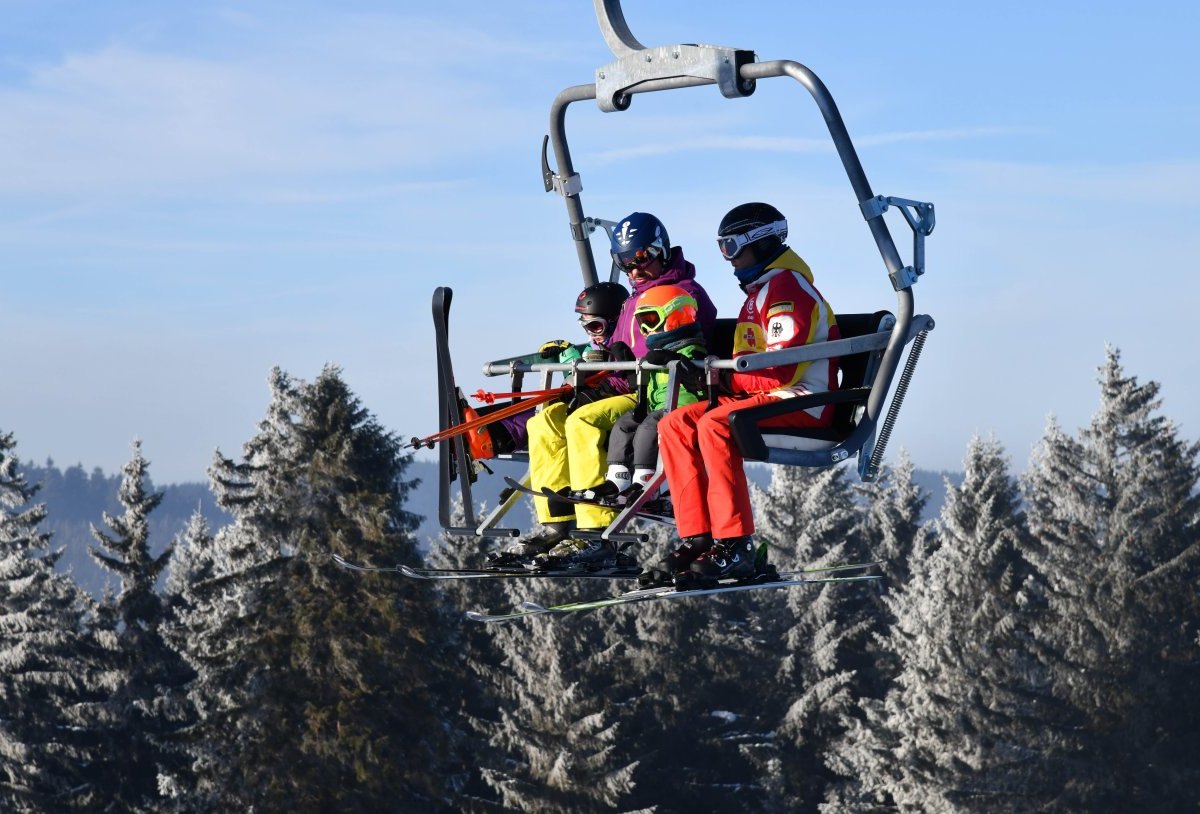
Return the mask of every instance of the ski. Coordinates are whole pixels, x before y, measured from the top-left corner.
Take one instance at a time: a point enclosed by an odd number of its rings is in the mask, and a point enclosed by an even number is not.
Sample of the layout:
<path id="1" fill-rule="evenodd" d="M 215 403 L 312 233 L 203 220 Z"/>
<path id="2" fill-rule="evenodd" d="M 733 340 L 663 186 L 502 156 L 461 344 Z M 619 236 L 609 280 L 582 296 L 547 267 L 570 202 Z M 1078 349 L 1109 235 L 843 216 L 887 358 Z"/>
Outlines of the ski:
<path id="1" fill-rule="evenodd" d="M 349 570 L 376 573 L 397 573 L 412 579 L 429 580 L 499 579 L 507 578 L 594 579 L 625 579 L 637 577 L 641 571 L 641 567 L 603 569 L 591 571 L 581 569 L 531 570 L 516 566 L 490 569 L 449 569 L 414 567 L 403 564 L 391 566 L 371 566 L 348 561 L 335 553 L 332 558 L 336 564 Z"/>
<path id="2" fill-rule="evenodd" d="M 513 490 L 534 497 L 541 497 L 566 503 L 596 506 L 620 513 L 626 507 L 609 505 L 609 504 L 564 496 L 545 487 L 540 491 L 533 489 L 522 484 L 507 475 L 504 479 L 508 487 Z M 641 519 L 671 525 L 675 525 L 674 516 L 639 510 L 634 515 Z"/>
<path id="3" fill-rule="evenodd" d="M 509 621 L 541 615 L 568 614 L 615 606 L 662 600 L 675 600 L 684 598 L 763 589 L 779 589 L 799 586 L 838 583 L 873 582 L 883 579 L 880 574 L 862 574 L 847 576 L 827 576 L 832 573 L 866 569 L 880 565 L 877 561 L 821 567 L 792 572 L 782 572 L 776 580 L 756 580 L 722 581 L 715 587 L 680 590 L 672 586 L 651 587 L 627 592 L 603 599 L 546 606 L 530 601 L 523 602 L 518 610 L 506 613 L 491 613 L 467 611 L 465 615 L 468 620 L 486 623 Z M 826 575 L 813 577 L 808 574 L 821 574 Z"/>

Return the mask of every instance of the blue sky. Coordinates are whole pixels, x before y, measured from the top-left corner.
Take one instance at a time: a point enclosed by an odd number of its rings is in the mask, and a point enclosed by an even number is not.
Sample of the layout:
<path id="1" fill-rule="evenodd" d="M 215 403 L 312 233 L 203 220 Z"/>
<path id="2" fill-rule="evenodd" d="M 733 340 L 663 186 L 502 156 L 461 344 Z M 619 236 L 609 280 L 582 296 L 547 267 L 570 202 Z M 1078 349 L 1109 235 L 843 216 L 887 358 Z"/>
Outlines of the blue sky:
<path id="1" fill-rule="evenodd" d="M 305 379 L 335 362 L 368 408 L 402 437 L 432 432 L 436 419 L 429 299 L 438 284 L 455 289 L 454 356 L 465 389 L 503 386 L 478 374 L 480 363 L 578 332 L 570 310 L 581 281 L 561 199 L 542 192 L 538 156 L 552 98 L 611 60 L 589 2 L 181 3 L 0 0 L 0 322 L 4 329 L 0 430 L 15 432 L 22 457 L 117 470 L 139 436 L 158 482 L 202 479 L 215 447 L 236 455 L 265 413 L 272 365 Z M 938 216 L 915 301 L 938 320 L 892 440 L 924 468 L 957 469 L 972 434 L 994 434 L 1022 470 L 1051 413 L 1070 431 L 1087 423 L 1099 398 L 1095 380 L 1107 342 L 1121 348 L 1127 372 L 1162 383 L 1165 410 L 1191 439 L 1200 434 L 1199 364 L 1192 349 L 1200 248 L 1200 12 L 1196 3 L 1033 3 L 818 4 L 760 0 L 718 5 L 676 0 L 625 0 L 625 14 L 637 38 L 649 45 L 697 41 L 751 49 L 762 59 L 792 59 L 808 65 L 832 90 L 875 192 L 935 202 Z M 713 87 L 639 96 L 624 114 L 573 104 L 567 124 L 586 214 L 614 219 L 636 209 L 659 214 L 725 315 L 734 315 L 741 296 L 712 239 L 723 212 L 746 200 L 769 200 L 789 217 L 792 245 L 813 266 L 820 289 L 839 311 L 891 308 L 895 298 L 815 107 L 798 84 L 783 78 L 764 81 L 751 99 L 725 101 Z M 898 245 L 908 252 L 908 227 L 888 217 Z"/>

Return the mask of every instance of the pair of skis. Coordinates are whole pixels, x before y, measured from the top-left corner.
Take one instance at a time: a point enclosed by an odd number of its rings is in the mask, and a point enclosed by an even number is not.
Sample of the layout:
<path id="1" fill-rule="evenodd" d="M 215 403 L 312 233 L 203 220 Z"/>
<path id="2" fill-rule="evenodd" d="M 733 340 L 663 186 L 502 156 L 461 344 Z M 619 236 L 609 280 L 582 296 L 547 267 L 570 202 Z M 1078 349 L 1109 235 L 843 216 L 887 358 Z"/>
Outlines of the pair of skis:
<path id="1" fill-rule="evenodd" d="M 631 568 L 533 570 L 515 566 L 481 569 L 447 569 L 414 567 L 403 564 L 392 566 L 370 566 L 350 562 L 335 553 L 332 558 L 336 564 L 349 570 L 376 573 L 397 573 L 409 578 L 421 580 L 455 580 L 537 578 L 564 579 L 611 579 L 634 578 L 641 572 L 640 566 Z"/>
<path id="2" fill-rule="evenodd" d="M 468 611 L 465 615 L 468 620 L 486 623 L 510 621 L 541 615 L 562 615 L 624 605 L 656 601 L 665 601 L 727 593 L 835 583 L 871 582 L 881 580 L 883 575 L 876 573 L 857 573 L 877 569 L 883 563 L 873 561 L 810 568 L 778 574 L 778 579 L 724 580 L 711 587 L 680 590 L 668 585 L 643 588 L 600 599 L 547 606 L 530 601 L 522 602 L 518 611 L 494 613 Z M 333 554 L 334 562 L 345 568 L 358 571 L 399 573 L 406 577 L 423 580 L 501 579 L 512 578 L 569 578 L 616 579 L 636 576 L 640 568 L 617 573 L 612 571 L 561 570 L 553 571 L 418 568 L 405 565 L 382 567 L 355 564 Z"/>
<path id="3" fill-rule="evenodd" d="M 883 579 L 880 574 L 861 574 L 837 576 L 805 576 L 816 573 L 849 571 L 868 568 L 877 564 L 866 563 L 826 567 L 794 572 L 781 572 L 777 580 L 720 581 L 715 587 L 682 590 L 671 586 L 650 587 L 596 600 L 546 606 L 530 601 L 522 602 L 519 610 L 505 613 L 490 613 L 467 611 L 465 615 L 468 620 L 486 623 L 503 622 L 543 615 L 560 615 L 655 601 L 666 601 L 727 593 L 833 583 L 868 582 Z"/>

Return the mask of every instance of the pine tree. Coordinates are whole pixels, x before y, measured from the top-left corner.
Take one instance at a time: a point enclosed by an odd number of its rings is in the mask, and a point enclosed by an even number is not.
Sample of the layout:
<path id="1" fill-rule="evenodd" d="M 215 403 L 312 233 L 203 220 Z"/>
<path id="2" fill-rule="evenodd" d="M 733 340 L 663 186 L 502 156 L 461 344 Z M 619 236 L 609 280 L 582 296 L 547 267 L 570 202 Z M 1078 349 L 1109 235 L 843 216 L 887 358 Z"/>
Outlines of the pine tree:
<path id="1" fill-rule="evenodd" d="M 91 609 L 86 597 L 69 579 L 55 572 L 53 566 L 61 552 L 49 551 L 49 535 L 38 530 L 47 513 L 43 504 L 30 504 L 37 490 L 18 475 L 12 434 L 0 433 L 0 666 L 0 808 L 8 811 L 37 812 L 95 810 L 105 802 L 96 785 L 95 761 L 101 750 L 94 728 L 96 704 L 115 686 L 114 676 L 98 666 L 96 641 L 84 627 Z"/>
<path id="2" fill-rule="evenodd" d="M 758 597 L 743 594 L 727 602 L 712 596 L 613 609 L 604 615 L 601 650 L 606 654 L 603 680 L 608 716 L 621 733 L 614 743 L 611 762 L 615 767 L 630 766 L 630 790 L 623 801 L 625 809 L 653 811 L 752 811 L 765 794 L 754 773 L 754 754 L 771 744 L 772 709 L 764 701 L 755 672 L 770 656 L 771 643 L 764 634 L 764 613 Z M 636 547 L 645 562 L 657 560 L 680 543 L 663 525 L 644 528 L 651 540 Z"/>
<path id="3" fill-rule="evenodd" d="M 1200 746 L 1200 717 L 1191 701 L 1200 689 L 1200 679 L 1193 666 L 1199 658 L 1200 597 L 1194 589 L 1200 576 L 1200 548 L 1198 544 L 1197 445 L 1181 441 L 1173 424 L 1160 415 L 1159 385 L 1124 375 L 1118 351 L 1110 346 L 1102 373 L 1100 406 L 1089 427 L 1075 440 L 1051 422 L 1025 483 L 1032 528 L 1042 543 L 1036 563 L 1047 576 L 1048 621 L 1038 632 L 1052 659 L 1055 690 L 1084 716 L 1087 739 L 1082 751 L 1093 771 L 1075 778 L 1067 801 L 1083 809 L 1178 811 L 1194 805 L 1200 771 L 1193 757 Z"/>
<path id="4" fill-rule="evenodd" d="M 502 656 L 495 645 L 491 629 L 486 626 L 462 621 L 464 610 L 472 608 L 500 608 L 515 601 L 500 580 L 447 580 L 426 586 L 431 597 L 437 592 L 446 619 L 447 645 L 454 658 L 453 672 L 456 678 L 452 693 L 447 693 L 450 719 L 454 722 L 452 760 L 447 780 L 454 795 L 455 808 L 463 813 L 496 811 L 499 798 L 492 785 L 503 785 L 511 760 L 492 745 L 491 738 L 500 726 L 500 709 L 509 702 L 500 693 Z M 478 568 L 497 544 L 497 540 L 480 537 L 454 537 L 444 532 L 432 541 L 426 561 L 431 568 Z M 452 525 L 463 526 L 465 522 L 460 496 L 451 512 Z"/>
<path id="5" fill-rule="evenodd" d="M 160 806 L 161 811 L 185 811 L 202 809 L 195 775 L 191 772 L 191 762 L 196 751 L 193 735 L 200 716 L 195 699 L 202 696 L 198 670 L 203 668 L 203 660 L 191 661 L 197 650 L 193 644 L 204 636 L 204 625 L 211 617 L 203 606 L 203 591 L 193 592 L 214 576 L 214 538 L 203 514 L 198 508 L 192 515 L 183 531 L 174 538 L 164 589 L 165 616 L 161 629 L 163 639 L 187 664 L 191 674 L 186 684 L 167 688 L 160 701 L 165 716 L 174 723 L 173 731 L 162 745 L 175 758 L 159 768 L 158 785 L 161 797 Z"/>
<path id="6" fill-rule="evenodd" d="M 119 686 L 108 699 L 107 756 L 102 796 L 113 805 L 130 810 L 154 808 L 159 801 L 158 780 L 160 772 L 170 772 L 175 756 L 162 743 L 176 725 L 162 708 L 163 697 L 189 679 L 189 672 L 175 651 L 165 643 L 161 629 L 166 613 L 156 585 L 174 550 L 169 545 L 155 557 L 150 550 L 149 514 L 162 502 L 162 492 L 148 492 L 148 463 L 142 455 L 140 441 L 133 442 L 133 455 L 123 469 L 117 497 L 125 512 L 118 516 L 103 513 L 108 533 L 92 526 L 92 533 L 99 545 L 88 550 L 96 562 L 119 578 L 120 592 L 101 606 L 115 636 L 114 667 L 121 677 Z"/>
<path id="7" fill-rule="evenodd" d="M 867 506 L 861 530 L 873 559 L 880 561 L 884 578 L 867 597 L 875 606 L 872 616 L 873 627 L 865 643 L 865 652 L 871 666 L 868 674 L 871 682 L 866 691 L 870 697 L 881 699 L 892 686 L 901 669 L 894 652 L 886 646 L 886 639 L 896 621 L 884 598 L 905 590 L 915 569 L 919 570 L 930 555 L 934 539 L 929 525 L 921 521 L 928 496 L 913 480 L 914 466 L 907 453 L 901 451 L 896 467 L 882 466 L 876 481 L 856 487 L 865 498 Z"/>
<path id="8" fill-rule="evenodd" d="M 209 634 L 195 642 L 188 658 L 199 668 L 195 696 L 202 718 L 195 732 L 193 772 L 204 800 L 226 810 L 254 806 L 266 810 L 436 810 L 448 807 L 442 783 L 447 735 L 436 692 L 449 684 L 441 616 L 424 588 L 385 575 L 350 573 L 331 564 L 330 555 L 415 564 L 418 560 L 412 534 L 418 519 L 402 507 L 413 484 L 403 478 L 409 459 L 400 454 L 397 438 L 384 431 L 347 388 L 336 368 L 326 367 L 312 384 L 296 381 L 276 369 L 271 375 L 272 401 L 257 434 L 245 444 L 242 463 L 218 455 L 210 472 L 219 503 L 235 518 L 213 541 L 213 576 L 192 588 L 199 614 L 207 614 Z"/>
<path id="9" fill-rule="evenodd" d="M 1020 508 L 1020 495 L 999 444 L 974 439 L 968 450 L 963 484 L 958 488 L 950 487 L 941 513 L 936 548 L 914 566 L 909 584 L 885 598 L 896 620 L 887 644 L 902 669 L 884 703 L 865 701 L 866 722 L 857 724 L 831 756 L 831 763 L 847 780 L 831 797 L 831 803 L 863 811 L 888 810 L 931 812 L 1023 812 L 1043 809 L 1054 802 L 1061 777 L 1045 765 L 1064 748 L 1067 727 L 1048 692 L 1048 673 L 1040 663 L 1031 633 L 1040 606 L 1037 576 L 1028 559 L 1032 545 Z"/>
<path id="10" fill-rule="evenodd" d="M 872 586 L 829 584 L 788 590 L 777 597 L 762 596 L 761 602 L 780 601 L 771 617 L 773 634 L 779 643 L 774 661 L 775 681 L 762 682 L 773 689 L 775 749 L 759 749 L 761 771 L 769 790 L 769 810 L 814 812 L 833 776 L 821 758 L 848 725 L 870 677 L 871 665 L 863 659 L 875 609 Z M 862 533 L 863 510 L 856 502 L 844 467 L 822 468 L 776 467 L 767 492 L 754 492 L 757 538 L 770 543 L 774 564 L 781 570 L 801 570 L 808 567 L 873 559 Z"/>
<path id="11" fill-rule="evenodd" d="M 501 659 L 486 675 L 488 693 L 499 700 L 498 718 L 486 725 L 494 751 L 483 771 L 484 780 L 507 809 L 523 811 L 566 812 L 622 808 L 633 786 L 631 778 L 634 766 L 616 759 L 615 747 L 624 735 L 610 704 L 611 652 L 604 644 L 604 626 L 612 621 L 597 615 L 582 615 L 565 626 L 560 619 L 533 619 L 485 628 L 491 639 L 489 651 Z M 505 594 L 504 604 L 514 605 L 535 586 L 539 601 L 550 603 L 596 598 L 612 590 L 604 581 L 548 580 L 540 583 L 505 580 L 499 587 Z"/>

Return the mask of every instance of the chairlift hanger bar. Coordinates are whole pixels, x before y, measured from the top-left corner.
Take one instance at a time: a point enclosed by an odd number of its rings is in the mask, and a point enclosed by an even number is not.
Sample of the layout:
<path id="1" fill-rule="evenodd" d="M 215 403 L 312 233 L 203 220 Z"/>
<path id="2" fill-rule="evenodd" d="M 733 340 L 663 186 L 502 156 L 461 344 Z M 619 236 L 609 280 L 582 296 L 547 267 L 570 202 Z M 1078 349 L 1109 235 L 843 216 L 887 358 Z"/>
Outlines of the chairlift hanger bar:
<path id="1" fill-rule="evenodd" d="M 760 78 L 791 76 L 808 90 L 824 119 L 859 206 L 878 249 L 897 297 L 896 323 L 880 362 L 876 382 L 886 386 L 873 387 L 866 410 L 871 425 L 878 421 L 909 335 L 914 315 L 912 287 L 924 269 L 924 238 L 934 226 L 933 204 L 874 195 L 832 95 L 818 77 L 804 65 L 790 60 L 755 62 L 754 52 L 715 46 L 684 45 L 649 49 L 634 37 L 624 17 L 620 0 L 593 0 L 600 29 L 616 61 L 597 70 L 595 83 L 570 87 L 560 92 L 551 105 L 550 132 L 543 144 L 542 167 L 546 191 L 557 191 L 564 200 L 585 286 L 597 283 L 598 277 L 588 235 L 592 232 L 580 201 L 582 183 L 572 164 L 565 131 L 566 108 L 574 102 L 595 98 L 601 110 L 609 112 L 627 109 L 634 94 L 715 83 L 727 97 L 750 96 Z M 914 233 L 914 264 L 904 265 L 882 215 L 891 204 L 900 208 Z M 557 172 L 551 170 L 547 157 L 547 147 L 553 145 Z"/>

